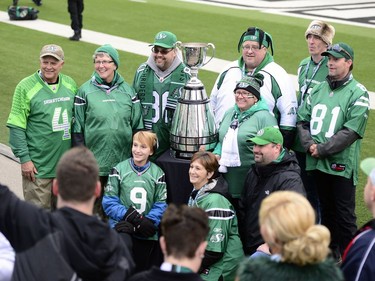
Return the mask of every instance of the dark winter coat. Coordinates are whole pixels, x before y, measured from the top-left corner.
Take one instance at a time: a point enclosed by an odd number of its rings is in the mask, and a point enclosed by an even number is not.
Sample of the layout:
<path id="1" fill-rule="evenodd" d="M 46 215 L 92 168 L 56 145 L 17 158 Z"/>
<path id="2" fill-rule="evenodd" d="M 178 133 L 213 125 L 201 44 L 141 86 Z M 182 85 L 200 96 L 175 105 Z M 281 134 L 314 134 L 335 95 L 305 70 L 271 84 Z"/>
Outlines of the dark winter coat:
<path id="1" fill-rule="evenodd" d="M 10 242 L 16 253 L 16 258 L 12 280 L 17 281 L 45 281 L 55 280 L 64 281 L 82 281 L 86 280 L 95 281 L 124 280 L 129 277 L 134 266 L 132 258 L 128 250 L 123 243 L 121 237 L 105 223 L 100 221 L 94 216 L 90 216 L 71 208 L 65 207 L 51 213 L 18 199 L 8 188 L 0 184 L 0 230 Z"/>
<path id="2" fill-rule="evenodd" d="M 329 258 L 324 261 L 319 263 L 302 266 L 290 263 L 276 261 L 268 257 L 259 257 L 257 258 L 245 260 L 240 266 L 238 273 L 239 277 L 239 281 L 267 281 L 271 280 L 284 281 L 342 281 L 344 280 L 342 272 L 336 264 L 334 260 Z"/>
<path id="3" fill-rule="evenodd" d="M 263 166 L 255 164 L 252 165 L 246 177 L 243 194 L 239 203 L 239 212 L 238 216 L 239 220 L 240 234 L 244 247 L 245 254 L 250 255 L 255 252 L 258 246 L 264 243 L 259 230 L 258 214 L 262 200 L 275 191 L 282 190 L 291 190 L 305 195 L 305 190 L 300 175 L 300 168 L 294 153 L 285 150 L 285 154 L 279 162 L 274 162 Z"/>
<path id="4" fill-rule="evenodd" d="M 347 281 L 356 281 L 354 280 L 369 281 L 374 280 L 375 274 L 375 266 L 374 268 L 375 260 L 375 219 L 373 219 L 365 224 L 357 233 L 355 237 L 348 246 L 344 254 L 343 258 L 342 269 L 345 277 Z"/>
<path id="5" fill-rule="evenodd" d="M 147 281 L 151 280 L 156 281 L 177 281 L 175 280 L 184 281 L 203 281 L 203 280 L 198 273 L 191 272 L 187 273 L 168 271 L 164 271 L 158 268 L 154 267 L 150 268 L 152 269 L 138 273 L 130 278 L 129 281 Z"/>

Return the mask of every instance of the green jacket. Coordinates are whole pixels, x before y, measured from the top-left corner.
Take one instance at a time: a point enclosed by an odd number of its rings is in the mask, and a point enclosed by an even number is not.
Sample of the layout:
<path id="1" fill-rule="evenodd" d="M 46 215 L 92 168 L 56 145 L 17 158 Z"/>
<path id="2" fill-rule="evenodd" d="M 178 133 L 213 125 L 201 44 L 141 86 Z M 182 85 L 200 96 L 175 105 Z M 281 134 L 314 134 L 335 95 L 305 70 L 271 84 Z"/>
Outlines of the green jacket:
<path id="1" fill-rule="evenodd" d="M 131 156 L 132 136 L 134 130 L 143 128 L 140 103 L 133 88 L 129 84 L 125 82 L 121 75 L 117 74 L 116 82 L 110 87 L 103 86 L 97 83 L 94 76 L 80 87 L 75 98 L 73 128 L 73 138 L 76 144 L 80 144 L 78 138 L 83 135 L 84 143 L 94 154 L 98 162 L 100 172 L 100 176 L 107 176 L 111 168 L 123 161 Z"/>

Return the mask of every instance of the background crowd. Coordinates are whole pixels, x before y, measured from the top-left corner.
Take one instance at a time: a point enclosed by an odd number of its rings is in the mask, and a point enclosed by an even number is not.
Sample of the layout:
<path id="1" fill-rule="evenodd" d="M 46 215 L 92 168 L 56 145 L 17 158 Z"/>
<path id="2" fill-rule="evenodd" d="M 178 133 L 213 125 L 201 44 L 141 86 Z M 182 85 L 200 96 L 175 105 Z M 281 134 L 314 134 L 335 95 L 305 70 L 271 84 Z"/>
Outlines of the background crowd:
<path id="1" fill-rule="evenodd" d="M 121 60 L 116 49 L 107 44 L 96 49 L 93 55 L 94 72 L 86 83 L 78 87 L 72 78 L 61 73 L 65 60 L 63 49 L 54 43 L 42 47 L 40 54 L 40 69 L 17 84 L 7 125 L 10 130 L 10 144 L 15 155 L 20 158 L 25 202 L 18 200 L 5 186 L 0 186 L 0 229 L 16 253 L 12 280 L 26 280 L 30 274 L 37 280 L 47 280 L 52 276 L 61 276 L 62 280 L 124 280 L 135 273 L 131 280 L 146 280 L 150 274 L 157 280 L 169 280 L 177 276 L 192 280 L 291 280 L 308 274 L 311 280 L 345 280 L 357 280 L 371 275 L 372 248 L 361 254 L 363 247 L 369 247 L 374 235 L 371 222 L 358 234 L 365 239 L 352 240 L 356 234 L 355 191 L 358 180 L 359 152 L 369 113 L 369 98 L 366 88 L 353 77 L 354 50 L 344 42 L 333 44 L 334 27 L 322 21 L 312 21 L 305 33 L 309 56 L 302 60 L 298 69 L 299 90 L 296 94 L 287 72 L 273 60 L 274 45 L 272 35 L 258 27 L 250 27 L 241 34 L 238 44 L 239 58 L 228 65 L 218 76 L 210 98 L 218 132 L 218 142 L 213 146 L 202 147 L 190 160 L 189 176 L 192 192 L 185 206 L 167 205 L 167 190 L 164 171 L 153 162 L 169 148 L 169 133 L 179 95 L 190 76 L 189 70 L 177 56 L 176 35 L 168 31 L 157 32 L 153 41 L 149 58 L 136 70 L 133 83 L 127 83 L 118 71 Z M 365 200 L 369 208 L 373 206 L 374 161 L 362 161 L 362 168 L 370 178 L 366 186 Z M 48 261 L 49 267 L 43 266 L 43 258 Z M 28 239 L 21 233 L 32 233 Z"/>

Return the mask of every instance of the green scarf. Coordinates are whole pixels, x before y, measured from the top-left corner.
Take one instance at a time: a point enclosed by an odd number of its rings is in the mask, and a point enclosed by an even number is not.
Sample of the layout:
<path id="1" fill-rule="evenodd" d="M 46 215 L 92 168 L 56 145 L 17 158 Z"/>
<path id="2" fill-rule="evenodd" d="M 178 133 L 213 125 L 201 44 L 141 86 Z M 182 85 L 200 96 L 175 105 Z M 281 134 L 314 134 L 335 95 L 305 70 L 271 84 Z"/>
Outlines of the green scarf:
<path id="1" fill-rule="evenodd" d="M 153 95 L 148 95 L 145 93 L 152 93 L 153 89 L 154 81 L 153 83 L 154 76 L 154 72 L 147 64 L 144 70 L 143 70 L 139 81 L 140 81 L 138 94 L 141 98 L 143 103 L 153 103 Z M 172 72 L 171 81 L 181 82 L 181 83 L 185 84 L 186 78 L 185 66 L 182 63 Z M 174 93 L 182 86 L 175 83 L 170 83 L 169 90 L 169 96 L 176 99 L 179 97 L 179 93 Z"/>

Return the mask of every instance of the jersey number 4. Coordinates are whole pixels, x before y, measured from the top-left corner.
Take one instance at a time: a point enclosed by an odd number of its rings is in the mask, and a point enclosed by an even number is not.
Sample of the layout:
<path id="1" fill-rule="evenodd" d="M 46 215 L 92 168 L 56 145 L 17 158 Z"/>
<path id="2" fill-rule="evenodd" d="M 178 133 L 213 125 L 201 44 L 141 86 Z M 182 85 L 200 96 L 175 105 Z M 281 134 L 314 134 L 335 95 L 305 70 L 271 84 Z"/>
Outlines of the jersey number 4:
<path id="1" fill-rule="evenodd" d="M 60 107 L 55 108 L 55 109 L 52 121 L 52 128 L 53 132 L 63 131 L 63 134 L 62 139 L 64 140 L 71 139 L 70 128 L 70 123 L 67 109 L 62 110 L 62 108 Z"/>

